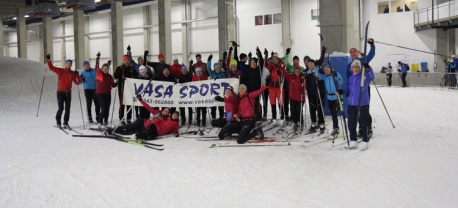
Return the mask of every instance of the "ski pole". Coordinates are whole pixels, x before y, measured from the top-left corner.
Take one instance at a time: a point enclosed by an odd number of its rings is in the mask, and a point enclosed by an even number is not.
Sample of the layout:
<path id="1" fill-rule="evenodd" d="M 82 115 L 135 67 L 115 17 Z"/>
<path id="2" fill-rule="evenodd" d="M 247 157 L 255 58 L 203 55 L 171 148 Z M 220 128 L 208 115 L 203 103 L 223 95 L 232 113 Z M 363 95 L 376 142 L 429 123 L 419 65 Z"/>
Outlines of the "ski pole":
<path id="1" fill-rule="evenodd" d="M 81 112 L 83 125 L 83 129 L 85 129 L 85 125 L 83 113 L 81 99 L 80 92 L 80 88 L 78 84 L 78 93 L 80 105 Z"/>
<path id="2" fill-rule="evenodd" d="M 46 73 L 47 70 L 47 66 L 45 66 L 45 72 L 43 77 L 42 86 L 39 99 L 38 107 L 36 117 L 38 117 L 39 110 L 41 102 L 42 95 L 45 81 Z"/>
<path id="3" fill-rule="evenodd" d="M 401 48 L 414 51 L 430 54 L 431 54 L 444 57 L 447 58 L 451 58 L 451 57 L 447 55 L 437 54 L 439 53 L 434 53 L 426 51 L 424 51 L 416 49 L 406 47 L 392 44 L 376 41 L 373 42 L 377 43 L 390 46 Z"/>
<path id="4" fill-rule="evenodd" d="M 395 126 L 396 125 L 394 125 L 392 120 L 388 111 L 381 95 L 375 82 L 375 79 L 373 79 L 373 82 L 377 92 L 380 98 L 386 112 L 389 118 L 393 128 L 394 130 Z"/>
<path id="5" fill-rule="evenodd" d="M 117 87 L 115 90 L 115 93 L 113 101 L 112 113 L 111 118 L 111 125 L 113 125 L 113 118 L 114 114 L 115 104 L 117 92 Z"/>

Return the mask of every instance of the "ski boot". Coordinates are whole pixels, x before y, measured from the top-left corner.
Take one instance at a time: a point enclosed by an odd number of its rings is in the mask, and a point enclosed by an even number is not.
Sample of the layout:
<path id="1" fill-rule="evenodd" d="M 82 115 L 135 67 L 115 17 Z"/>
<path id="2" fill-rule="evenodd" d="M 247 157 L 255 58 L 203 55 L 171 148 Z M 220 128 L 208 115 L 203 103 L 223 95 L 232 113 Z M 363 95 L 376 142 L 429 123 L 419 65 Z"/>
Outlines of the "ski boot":
<path id="1" fill-rule="evenodd" d="M 320 124 L 319 127 L 319 133 L 322 134 L 325 132 L 325 125 L 324 124 Z"/>
<path id="2" fill-rule="evenodd" d="M 330 135 L 334 137 L 335 137 L 340 133 L 339 128 L 334 128 Z"/>

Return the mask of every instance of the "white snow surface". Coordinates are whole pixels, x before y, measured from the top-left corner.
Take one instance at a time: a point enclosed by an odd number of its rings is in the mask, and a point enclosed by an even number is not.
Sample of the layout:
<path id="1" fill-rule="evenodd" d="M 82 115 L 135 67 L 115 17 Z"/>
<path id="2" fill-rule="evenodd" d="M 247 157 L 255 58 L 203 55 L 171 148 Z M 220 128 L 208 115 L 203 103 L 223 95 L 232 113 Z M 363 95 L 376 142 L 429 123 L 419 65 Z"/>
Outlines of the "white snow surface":
<path id="1" fill-rule="evenodd" d="M 302 136 L 288 146 L 209 148 L 214 142 L 172 137 L 154 141 L 164 144 L 165 150 L 161 152 L 104 138 L 78 138 L 67 135 L 53 127 L 57 106 L 55 93 L 57 80 L 53 72 L 47 71 L 42 100 L 38 118 L 36 114 L 45 65 L 22 59 L 0 57 L 0 108 L 2 137 L 0 147 L 0 207 L 456 207 L 458 190 L 458 153 L 457 138 L 458 132 L 456 107 L 458 100 L 457 91 L 437 88 L 390 88 L 379 86 L 379 90 L 397 128 L 393 129 L 374 87 L 370 88 L 372 92 L 371 110 L 375 136 L 370 142 L 370 149 L 364 152 L 344 149 L 343 145 L 333 147 L 330 142 L 308 147 L 303 141 L 308 136 Z M 78 97 L 78 87 L 74 86 L 70 124 L 78 130 L 82 127 L 81 112 Z M 79 130 L 86 134 L 99 134 L 88 130 Z M 331 125 L 331 119 L 326 117 L 327 125 Z M 84 104 L 84 93 L 81 98 Z"/>

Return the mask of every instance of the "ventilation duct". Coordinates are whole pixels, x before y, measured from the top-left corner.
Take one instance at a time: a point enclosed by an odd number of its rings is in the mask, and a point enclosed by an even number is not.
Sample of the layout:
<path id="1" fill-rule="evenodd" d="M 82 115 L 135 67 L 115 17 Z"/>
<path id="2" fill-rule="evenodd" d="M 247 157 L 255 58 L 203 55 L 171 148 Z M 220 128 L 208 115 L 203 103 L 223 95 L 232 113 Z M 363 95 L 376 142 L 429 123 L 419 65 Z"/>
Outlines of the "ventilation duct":
<path id="1" fill-rule="evenodd" d="M 33 10 L 33 16 L 38 17 L 42 16 L 49 17 L 53 17 L 60 16 L 60 10 L 58 5 L 54 2 L 41 2 L 40 4 L 39 2 Z"/>
<path id="2" fill-rule="evenodd" d="M 80 9 L 85 10 L 96 9 L 94 0 L 67 0 L 66 3 L 66 8 L 69 9 Z"/>

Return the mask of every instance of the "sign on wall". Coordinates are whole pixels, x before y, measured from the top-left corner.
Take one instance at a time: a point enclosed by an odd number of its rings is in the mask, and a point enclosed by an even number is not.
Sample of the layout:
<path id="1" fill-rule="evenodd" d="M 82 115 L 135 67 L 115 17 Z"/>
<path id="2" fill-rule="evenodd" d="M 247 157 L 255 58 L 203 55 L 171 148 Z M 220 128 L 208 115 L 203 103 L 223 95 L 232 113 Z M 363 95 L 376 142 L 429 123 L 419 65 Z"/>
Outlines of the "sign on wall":
<path id="1" fill-rule="evenodd" d="M 124 91 L 123 104 L 130 105 L 142 106 L 141 103 L 137 100 L 136 95 L 143 92 L 142 97 L 144 101 L 153 107 L 201 107 L 224 106 L 224 102 L 218 102 L 214 100 L 214 97 L 218 95 L 224 97 L 226 88 L 232 86 L 236 92 L 239 84 L 239 80 L 234 78 L 228 79 L 207 80 L 203 81 L 184 83 L 180 83 L 174 84 L 173 82 L 153 81 L 148 85 L 148 80 L 133 79 L 127 78 L 124 87 Z"/>

